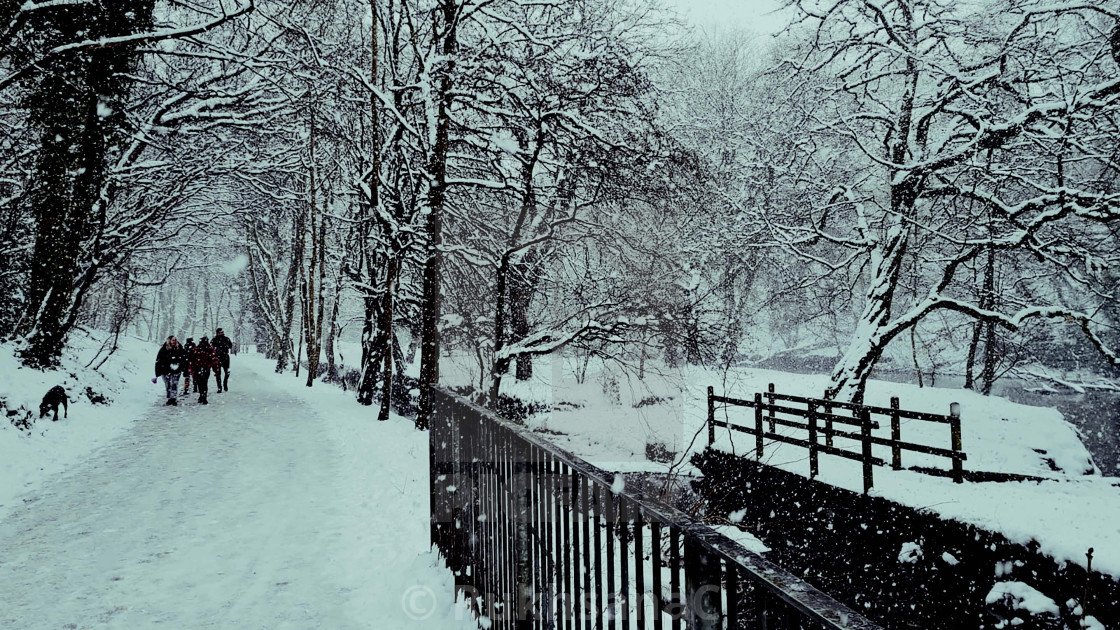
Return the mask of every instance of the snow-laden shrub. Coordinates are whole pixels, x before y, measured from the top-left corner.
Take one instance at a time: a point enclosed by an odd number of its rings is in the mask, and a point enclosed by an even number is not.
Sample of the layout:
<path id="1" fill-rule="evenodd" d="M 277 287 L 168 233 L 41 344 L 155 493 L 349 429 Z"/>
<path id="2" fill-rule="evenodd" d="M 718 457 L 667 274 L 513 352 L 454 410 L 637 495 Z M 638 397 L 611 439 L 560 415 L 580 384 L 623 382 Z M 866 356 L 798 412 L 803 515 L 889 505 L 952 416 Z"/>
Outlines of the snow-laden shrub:
<path id="1" fill-rule="evenodd" d="M 14 428 L 25 433 L 30 434 L 35 418 L 31 411 L 22 406 L 16 406 L 10 407 L 7 399 L 0 395 L 0 410 Z"/>
<path id="2" fill-rule="evenodd" d="M 1016 628 L 1026 630 L 1058 630 L 1064 628 L 1059 607 L 1053 600 L 1026 583 L 1017 581 L 997 581 L 985 598 L 989 613 L 997 620 L 991 626 L 995 628 Z"/>

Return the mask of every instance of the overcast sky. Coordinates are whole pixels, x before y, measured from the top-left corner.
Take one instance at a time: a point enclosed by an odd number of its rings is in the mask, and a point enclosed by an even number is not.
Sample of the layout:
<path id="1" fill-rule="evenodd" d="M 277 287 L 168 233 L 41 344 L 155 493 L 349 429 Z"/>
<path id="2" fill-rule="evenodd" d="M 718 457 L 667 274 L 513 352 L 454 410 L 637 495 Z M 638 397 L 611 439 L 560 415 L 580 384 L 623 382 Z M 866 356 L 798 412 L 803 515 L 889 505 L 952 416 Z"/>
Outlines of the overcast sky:
<path id="1" fill-rule="evenodd" d="M 663 0 L 667 6 L 674 7 L 695 25 L 702 27 L 735 27 L 748 29 L 767 34 L 778 31 L 784 24 L 783 19 L 780 15 L 766 15 L 780 6 L 780 0 Z"/>

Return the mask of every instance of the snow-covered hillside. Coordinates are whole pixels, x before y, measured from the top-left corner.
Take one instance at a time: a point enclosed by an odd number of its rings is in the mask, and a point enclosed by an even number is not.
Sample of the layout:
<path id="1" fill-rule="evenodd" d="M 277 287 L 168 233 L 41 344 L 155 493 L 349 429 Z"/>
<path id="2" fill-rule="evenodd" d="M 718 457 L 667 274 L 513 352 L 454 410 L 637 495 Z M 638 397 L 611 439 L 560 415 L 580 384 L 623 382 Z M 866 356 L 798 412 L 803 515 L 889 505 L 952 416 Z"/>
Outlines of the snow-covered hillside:
<path id="1" fill-rule="evenodd" d="M 9 421 L 0 423 L 0 517 L 20 502 L 16 496 L 38 487 L 46 477 L 66 471 L 72 464 L 121 433 L 146 409 L 162 387 L 151 383 L 156 347 L 145 341 L 123 336 L 119 340 L 120 348 L 103 362 L 113 341 L 105 333 L 75 331 L 58 370 L 42 372 L 23 367 L 15 355 L 15 348 L 10 344 L 0 345 L 0 396 Z M 67 392 L 70 402 L 67 416 L 60 407 L 58 423 L 52 420 L 53 414 L 39 419 L 39 405 L 48 390 L 60 384 Z M 28 419 L 33 423 L 30 429 L 20 430 L 10 420 Z"/>

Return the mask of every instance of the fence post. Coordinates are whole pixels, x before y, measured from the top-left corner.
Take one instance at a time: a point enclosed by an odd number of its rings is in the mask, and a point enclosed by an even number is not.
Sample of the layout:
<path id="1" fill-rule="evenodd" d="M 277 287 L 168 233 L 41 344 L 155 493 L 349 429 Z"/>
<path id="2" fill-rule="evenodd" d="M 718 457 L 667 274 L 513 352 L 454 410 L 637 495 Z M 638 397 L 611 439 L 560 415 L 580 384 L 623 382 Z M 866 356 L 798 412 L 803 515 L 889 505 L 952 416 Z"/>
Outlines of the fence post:
<path id="1" fill-rule="evenodd" d="M 818 475 L 819 467 L 817 445 L 817 407 L 815 403 L 808 403 L 808 410 L 809 453 L 810 461 L 810 478 L 813 479 Z"/>
<path id="2" fill-rule="evenodd" d="M 899 415 L 900 402 L 898 397 L 891 397 L 890 401 L 891 411 L 891 439 L 896 443 L 892 445 L 892 470 L 902 470 L 901 455 L 901 448 L 898 444 L 901 438 L 900 413 Z"/>
<path id="3" fill-rule="evenodd" d="M 762 409 L 761 394 L 756 392 L 754 397 L 755 417 L 756 441 L 756 459 L 760 461 L 763 456 L 763 434 Z"/>
<path id="4" fill-rule="evenodd" d="M 707 407 L 708 413 L 707 417 L 708 429 L 708 444 L 710 448 L 714 443 L 715 437 L 714 412 L 714 390 L 713 386 L 708 386 L 707 391 Z"/>
<path id="5" fill-rule="evenodd" d="M 956 453 L 962 452 L 962 441 L 960 411 L 960 404 L 956 402 L 950 403 L 950 419 L 952 439 L 952 450 Z M 953 479 L 955 483 L 963 483 L 963 461 L 958 457 L 954 457 L 952 462 L 953 470 Z"/>
<path id="6" fill-rule="evenodd" d="M 873 460 L 871 436 L 871 426 L 870 413 L 865 407 L 861 407 L 859 411 L 860 417 L 862 449 L 863 475 L 864 494 L 867 494 L 869 490 L 873 487 Z"/>
<path id="7" fill-rule="evenodd" d="M 684 543 L 685 593 L 686 618 L 688 630 L 716 630 L 721 627 L 721 599 L 720 587 L 722 580 L 722 573 L 719 558 L 708 554 L 696 538 L 695 534 L 686 531 Z"/>
<path id="8" fill-rule="evenodd" d="M 1094 548 L 1090 547 L 1086 553 L 1087 561 L 1086 573 L 1081 603 L 1082 608 L 1089 605 L 1089 595 L 1090 581 L 1092 577 L 1092 563 L 1094 552 Z"/>
<path id="9" fill-rule="evenodd" d="M 825 428 L 826 432 L 825 441 L 826 446 L 833 447 L 833 436 L 832 432 L 833 428 L 833 422 L 831 418 L 833 411 L 831 404 L 829 404 L 827 392 L 826 391 L 824 400 L 825 400 L 824 412 L 827 416 L 825 420 Z"/>
<path id="10" fill-rule="evenodd" d="M 775 387 L 774 383 L 768 383 L 768 404 L 771 408 L 768 410 L 769 426 L 769 431 L 773 434 L 776 430 L 776 426 L 774 421 L 775 413 L 773 409 Z"/>

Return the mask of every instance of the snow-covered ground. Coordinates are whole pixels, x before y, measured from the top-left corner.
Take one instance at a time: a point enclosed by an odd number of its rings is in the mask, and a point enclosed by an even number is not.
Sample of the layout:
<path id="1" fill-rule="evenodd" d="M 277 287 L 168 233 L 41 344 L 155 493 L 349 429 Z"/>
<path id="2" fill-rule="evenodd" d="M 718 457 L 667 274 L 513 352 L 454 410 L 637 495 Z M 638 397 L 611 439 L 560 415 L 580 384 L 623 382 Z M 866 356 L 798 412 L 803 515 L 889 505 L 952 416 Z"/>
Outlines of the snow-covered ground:
<path id="1" fill-rule="evenodd" d="M 272 374 L 272 363 L 255 354 L 234 357 L 233 393 L 212 395 L 213 404 L 163 407 L 161 386 L 149 383 L 155 346 L 122 338 L 122 349 L 96 372 L 85 367 L 100 348 L 100 338 L 78 335 L 61 371 L 44 373 L 21 369 L 8 348 L 0 345 L 0 394 L 9 406 L 35 410 L 44 391 L 61 383 L 72 393 L 69 419 L 37 421 L 29 434 L 0 423 L 0 607 L 0 627 L 137 627 L 161 623 L 179 627 L 475 627 L 466 612 L 452 601 L 452 580 L 428 546 L 426 435 L 401 418 L 380 424 L 348 394 L 332 386 L 303 387 L 303 378 Z M 1093 568 L 1120 576 L 1120 478 L 1101 476 L 1071 427 L 1054 409 L 1028 407 L 965 391 L 871 382 L 867 401 L 881 405 L 897 394 L 904 408 L 946 414 L 949 402 L 961 402 L 967 469 L 1026 473 L 1051 479 L 1041 483 L 953 483 L 948 479 L 875 468 L 875 494 L 999 532 L 1018 542 L 1037 541 L 1043 554 L 1085 566 L 1085 550 L 1094 547 Z M 537 359 L 534 380 L 519 384 L 508 378 L 502 388 L 547 410 L 529 417 L 528 427 L 599 466 L 618 471 L 667 471 L 670 465 L 648 461 L 646 447 L 655 444 L 674 454 L 675 470 L 689 473 L 688 456 L 706 446 L 706 388 L 744 399 L 773 381 L 781 392 L 819 397 L 826 378 L 760 370 L 669 370 L 650 363 L 644 375 L 592 363 L 577 383 L 583 364 L 570 357 Z M 822 454 L 821 480 L 860 492 L 861 474 L 857 464 Z M 795 447 L 767 448 L 768 462 L 807 476 L 807 453 Z M 903 426 L 903 438 L 948 446 L 947 428 L 937 425 L 927 432 L 915 424 Z M 442 373 L 450 386 L 476 383 L 468 362 L 449 360 Z M 719 433 L 717 447 L 749 454 L 752 437 Z M 112 406 L 92 405 L 83 393 L 86 386 L 113 399 Z M 729 418 L 748 421 L 749 410 L 728 409 Z"/>
<path id="2" fill-rule="evenodd" d="M 30 437 L 7 427 L 0 429 L 0 453 L 6 469 L 0 480 L 0 585 L 0 628 L 139 628 L 159 625 L 174 628 L 477 628 L 470 615 L 453 601 L 453 579 L 428 546 L 427 435 L 400 418 L 377 424 L 370 411 L 336 388 L 319 385 L 309 390 L 291 375 L 272 375 L 270 362 L 243 354 L 234 358 L 230 393 L 212 394 L 208 407 L 189 400 L 176 407 L 164 407 L 161 386 L 151 384 L 148 373 L 155 348 L 130 341 L 111 374 L 124 377 L 114 405 L 101 410 L 82 404 L 71 405 L 69 421 L 40 421 Z M 4 385 L 44 389 L 33 377 L 9 374 L 14 365 L 3 365 Z M 94 376 L 75 370 L 83 383 Z M 41 459 L 50 464 L 29 474 Z"/>
<path id="3" fill-rule="evenodd" d="M 1120 577 L 1120 478 L 1102 476 L 1073 428 L 1055 409 L 1026 406 L 968 391 L 871 381 L 867 393 L 867 404 L 889 407 L 890 396 L 899 396 L 903 409 L 948 415 L 950 402 L 961 403 L 963 450 L 968 454 L 965 469 L 990 472 L 1012 472 L 1051 479 L 1044 482 L 954 484 L 951 479 L 875 467 L 872 492 L 910 506 L 1001 533 L 1022 544 L 1037 540 L 1041 551 L 1058 561 L 1087 566 L 1086 551 L 1094 547 L 1093 568 Z M 713 386 L 717 394 L 749 399 L 775 382 L 777 392 L 820 398 L 827 384 L 827 377 L 737 367 L 725 372 L 691 367 L 675 371 L 649 364 L 642 380 L 633 369 L 621 370 L 592 363 L 582 384 L 572 376 L 583 367 L 571 358 L 537 359 L 533 379 L 522 383 L 503 381 L 503 391 L 540 404 L 548 410 L 530 417 L 528 425 L 558 445 L 606 469 L 617 471 L 668 471 L 671 465 L 648 461 L 646 445 L 658 443 L 674 454 L 675 471 L 690 473 L 689 456 L 707 446 L 706 417 L 706 387 Z M 821 454 L 819 480 L 862 493 L 862 472 L 859 463 Z M 766 444 L 766 462 L 807 477 L 809 473 L 807 450 L 794 446 Z M 946 448 L 950 446 L 949 426 L 908 421 L 902 425 L 902 439 Z M 754 436 L 720 430 L 715 447 L 743 454 L 753 454 Z M 472 383 L 468 359 L 443 367 L 441 377 L 455 386 Z M 904 452 L 903 464 L 948 468 L 948 460 Z M 738 423 L 753 424 L 752 409 L 729 408 L 725 416 Z M 875 454 L 889 460 L 889 450 L 875 446 Z M 876 433 L 889 438 L 890 426 L 882 426 Z"/>

